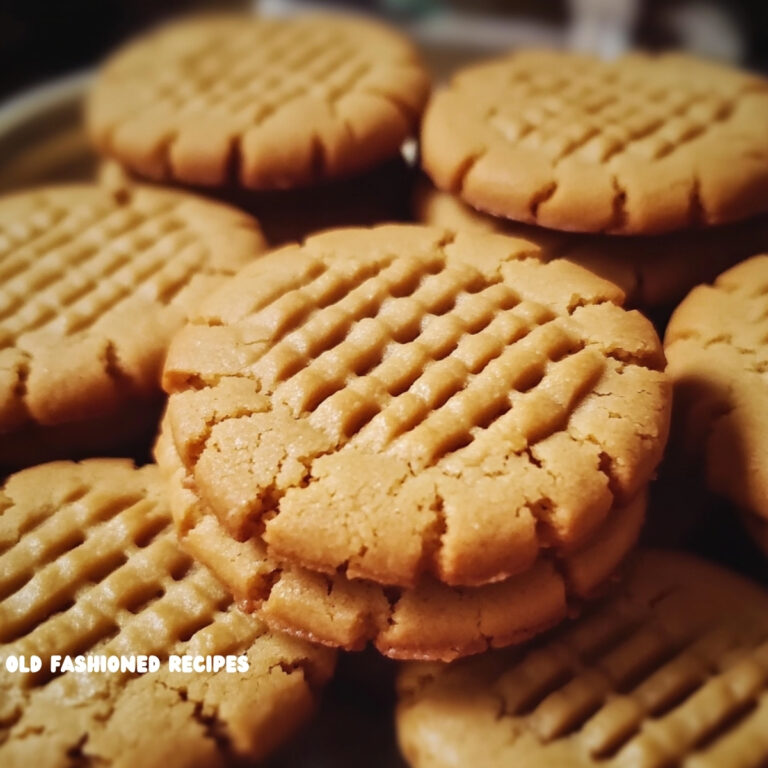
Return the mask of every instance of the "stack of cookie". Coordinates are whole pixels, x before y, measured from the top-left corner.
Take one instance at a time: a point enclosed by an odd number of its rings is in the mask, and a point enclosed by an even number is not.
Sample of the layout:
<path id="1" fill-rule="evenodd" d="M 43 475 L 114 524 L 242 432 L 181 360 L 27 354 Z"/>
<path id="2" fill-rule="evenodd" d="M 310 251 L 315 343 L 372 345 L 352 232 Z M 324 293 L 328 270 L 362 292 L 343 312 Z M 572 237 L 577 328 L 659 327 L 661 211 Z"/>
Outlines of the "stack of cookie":
<path id="1" fill-rule="evenodd" d="M 523 51 L 461 71 L 430 101 L 421 134 L 422 165 L 435 187 L 426 181 L 414 199 L 417 219 L 439 225 L 503 232 L 538 243 L 549 259 L 564 256 L 621 285 L 631 305 L 650 310 L 671 308 L 694 284 L 714 278 L 723 269 L 768 247 L 768 169 L 768 83 L 761 78 L 679 54 L 652 56 L 634 54 L 610 63 L 569 53 Z"/>
<path id="2" fill-rule="evenodd" d="M 392 657 L 446 660 L 525 639 L 562 620 L 570 608 L 599 588 L 633 546 L 643 520 L 647 484 L 660 460 L 667 434 L 670 398 L 658 336 L 644 316 L 621 308 L 622 293 L 615 285 L 565 261 L 544 262 L 532 244 L 496 235 L 464 234 L 418 226 L 393 225 L 376 229 L 331 231 L 257 260 L 203 304 L 171 344 L 162 381 L 170 396 L 156 458 L 170 480 L 172 509 L 183 546 L 211 567 L 241 601 L 256 609 L 271 626 L 333 646 L 356 650 L 369 641 Z"/>
<path id="3" fill-rule="evenodd" d="M 87 101 L 87 126 L 93 143 L 100 153 L 136 176 L 165 183 L 191 185 L 248 210 L 262 220 L 271 244 L 295 240 L 316 229 L 403 218 L 410 175 L 400 153 L 404 141 L 415 134 L 429 90 L 429 78 L 410 42 L 391 29 L 364 19 L 333 14 L 284 19 L 232 16 L 194 18 L 163 27 L 120 50 L 101 69 Z"/>

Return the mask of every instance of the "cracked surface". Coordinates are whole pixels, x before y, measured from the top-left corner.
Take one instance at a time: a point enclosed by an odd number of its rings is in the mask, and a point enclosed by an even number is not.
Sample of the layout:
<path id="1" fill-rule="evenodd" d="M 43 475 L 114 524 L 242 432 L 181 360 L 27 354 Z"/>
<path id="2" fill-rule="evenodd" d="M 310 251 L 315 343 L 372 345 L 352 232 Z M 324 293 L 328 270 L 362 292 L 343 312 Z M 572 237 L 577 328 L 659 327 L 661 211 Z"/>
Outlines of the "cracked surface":
<path id="1" fill-rule="evenodd" d="M 690 556 L 672 552 L 646 552 L 639 554 L 627 578 L 615 595 L 523 651 L 499 652 L 448 666 L 414 664 L 403 667 L 398 684 L 397 728 L 401 750 L 412 768 L 454 768 L 469 765 L 485 768 L 514 765 L 618 768 L 624 766 L 699 768 L 746 768 L 764 763 L 768 757 L 768 597 L 756 584 Z"/>
<path id="2" fill-rule="evenodd" d="M 497 215 L 558 230 L 631 234 L 649 234 L 740 220 L 766 210 L 768 195 L 768 139 L 763 128 L 768 120 L 768 80 L 678 53 L 656 56 L 635 54 L 610 62 L 567 52 L 523 51 L 460 71 L 429 103 L 422 128 L 422 166 L 440 189 L 455 192 L 474 207 Z"/>
<path id="3" fill-rule="evenodd" d="M 89 97 L 87 109 L 88 130 L 98 150 L 146 177 L 214 186 L 230 183 L 256 189 L 292 188 L 350 175 L 373 167 L 398 154 L 401 143 L 413 133 L 429 92 L 428 76 L 411 44 L 396 32 L 375 22 L 330 15 L 311 15 L 293 19 L 271 19 L 248 16 L 211 16 L 169 24 L 123 48 L 105 63 Z"/>
<path id="4" fill-rule="evenodd" d="M 457 196 L 437 189 L 425 180 L 418 184 L 413 201 L 413 208 L 416 219 L 426 224 L 454 229 L 503 234 L 535 243 L 541 250 L 543 259 L 563 258 L 584 267 L 617 284 L 625 293 L 627 306 L 649 309 L 669 307 L 679 302 L 694 285 L 712 280 L 721 272 L 739 261 L 762 251 L 768 246 L 768 217 L 763 215 L 742 222 L 694 231 L 642 237 L 616 237 L 607 235 L 559 232 L 488 215 L 470 207 Z"/>
<path id="5" fill-rule="evenodd" d="M 614 285 L 562 260 L 541 264 L 532 244 L 492 235 L 458 234 L 428 227 L 393 225 L 378 228 L 330 232 L 265 257 L 213 296 L 171 343 L 164 373 L 170 431 L 191 483 L 233 539 L 266 541 L 270 557 L 329 574 L 340 572 L 385 584 L 412 586 L 426 573 L 449 585 L 481 585 L 527 571 L 544 548 L 562 553 L 587 541 L 615 506 L 621 506 L 647 484 L 661 455 L 667 435 L 670 395 L 658 338 L 646 318 L 620 308 L 621 293 Z"/>
<path id="6" fill-rule="evenodd" d="M 643 522 L 646 503 L 644 490 L 620 508 L 613 510 L 587 543 L 556 558 L 541 555 L 524 573 L 491 585 L 462 588 L 449 587 L 428 577 L 409 589 L 394 588 L 337 574 L 329 576 L 271 560 L 259 538 L 235 541 L 199 496 L 177 453 L 166 420 L 156 447 L 157 460 L 167 476 L 171 509 L 182 546 L 196 558 L 210 567 L 229 588 L 245 609 L 256 610 L 272 628 L 333 647 L 357 651 L 372 641 L 380 652 L 393 658 L 448 661 L 494 648 L 520 643 L 563 620 L 568 612 L 576 611 L 582 599 L 594 596 L 635 544 Z"/>
<path id="7" fill-rule="evenodd" d="M 265 248 L 256 221 L 238 211 L 184 194 L 152 190 L 137 185 L 117 196 L 91 185 L 40 188 L 0 199 L 0 431 L 4 443 L 3 454 L 13 460 L 14 440 L 26 445 L 28 433 L 34 434 L 41 448 L 48 441 L 42 428 L 51 428 L 51 439 L 78 447 L 78 430 L 69 427 L 118 416 L 122 409 L 140 410 L 139 403 L 154 414 L 160 397 L 159 374 L 171 335 L 183 324 L 191 309 L 227 276 L 248 263 Z"/>
<path id="8" fill-rule="evenodd" d="M 232 757 L 261 758 L 311 714 L 317 690 L 331 675 L 334 653 L 270 632 L 262 620 L 239 611 L 225 588 L 178 547 L 157 467 L 149 466 L 137 470 L 126 460 L 91 460 L 78 464 L 59 462 L 26 470 L 9 478 L 0 495 L 0 656 L 39 654 L 44 664 L 38 675 L 0 672 L 0 761 L 3 765 L 88 766 L 211 766 L 227 764 Z M 248 657 L 250 670 L 243 673 L 170 673 L 164 663 L 158 672 L 139 675 L 66 673 L 51 679 L 49 660 L 52 654 L 155 654 L 165 661 L 170 654 L 242 654 Z"/>
<path id="9" fill-rule="evenodd" d="M 712 285 L 700 285 L 691 292 L 672 315 L 665 338 L 669 373 L 675 385 L 675 448 L 680 460 L 703 466 L 710 488 L 733 502 L 748 514 L 759 518 L 751 528 L 756 531 L 768 517 L 768 387 L 768 256 L 760 255 L 746 261 L 720 275 Z M 762 533 L 755 538 L 764 547 L 767 540 Z"/>

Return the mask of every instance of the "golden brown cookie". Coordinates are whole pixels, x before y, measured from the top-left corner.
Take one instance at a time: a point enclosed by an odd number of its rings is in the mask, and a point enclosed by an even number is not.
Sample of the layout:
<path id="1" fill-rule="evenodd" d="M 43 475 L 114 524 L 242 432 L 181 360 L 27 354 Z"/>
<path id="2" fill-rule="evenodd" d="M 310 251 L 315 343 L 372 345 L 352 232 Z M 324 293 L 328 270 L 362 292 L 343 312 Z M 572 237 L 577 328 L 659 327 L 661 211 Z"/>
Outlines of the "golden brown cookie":
<path id="1" fill-rule="evenodd" d="M 592 766 L 662 768 L 750 768 L 768 761 L 768 594 L 756 584 L 683 553 L 657 551 L 640 553 L 627 579 L 616 595 L 527 649 L 494 653 L 451 665 L 413 664 L 403 668 L 399 681 L 398 736 L 402 752 L 412 768 L 445 768 L 506 766 L 588 768 Z"/>
<path id="2" fill-rule="evenodd" d="M 768 384 L 765 379 L 768 360 L 768 256 L 762 255 L 748 260 L 720 275 L 713 285 L 700 285 L 691 292 L 672 315 L 665 337 L 669 373 L 675 385 L 676 454 L 685 461 L 702 463 L 710 488 L 729 499 L 748 515 L 758 517 L 748 526 L 757 533 L 756 540 L 763 545 L 767 538 L 758 532 L 768 519 Z"/>
<path id="3" fill-rule="evenodd" d="M 329 232 L 261 258 L 212 296 L 172 342 L 164 372 L 164 386 L 170 397 L 167 413 L 175 448 L 196 491 L 235 540 L 263 539 L 271 557 L 317 571 L 411 587 L 426 573 L 451 586 L 471 586 L 502 580 L 531 568 L 543 547 L 562 553 L 585 543 L 615 507 L 624 505 L 648 483 L 660 458 L 667 435 L 670 392 L 658 337 L 645 317 L 622 309 L 619 288 L 564 260 L 542 263 L 534 245 L 502 236 L 460 233 L 420 226 L 394 226 Z"/>
<path id="4" fill-rule="evenodd" d="M 576 611 L 581 601 L 598 593 L 636 542 L 643 522 L 646 503 L 644 490 L 622 507 L 610 510 L 607 519 L 584 545 L 559 555 L 544 551 L 528 570 L 507 580 L 479 587 L 451 588 L 428 577 L 411 589 L 388 587 L 360 579 L 347 579 L 343 574 L 322 574 L 271 560 L 263 543 L 257 537 L 238 542 L 221 524 L 211 509 L 201 500 L 176 451 L 166 421 L 156 447 L 157 460 L 167 475 L 170 504 L 182 546 L 193 556 L 210 567 L 246 609 L 256 610 L 272 628 L 330 646 L 357 651 L 372 641 L 381 653 L 394 658 L 448 661 L 471 654 L 524 641 L 563 620 L 568 612 Z"/>
<path id="5" fill-rule="evenodd" d="M 0 764 L 7 767 L 85 765 L 190 767 L 228 765 L 233 758 L 261 758 L 295 730 L 313 710 L 318 688 L 331 676 L 334 653 L 270 632 L 261 620 L 238 610 L 224 587 L 178 548 L 156 466 L 136 470 L 128 461 L 99 459 L 76 464 L 62 461 L 25 470 L 9 478 L 0 492 L 0 741 Z M 86 655 L 108 657 L 156 655 L 161 663 L 155 673 L 51 671 L 51 657 Z M 170 656 L 211 656 L 242 657 L 245 668 L 238 671 L 172 671 Z M 9 672 L 6 659 L 40 657 L 39 673 Z"/>
<path id="6" fill-rule="evenodd" d="M 188 195 L 136 186 L 118 196 L 93 185 L 45 187 L 0 198 L 0 464 L 19 465 L 57 456 L 70 456 L 115 449 L 145 431 L 154 431 L 161 394 L 158 379 L 169 341 L 199 300 L 265 248 L 256 221 L 239 211 Z"/>
<path id="7" fill-rule="evenodd" d="M 413 133 L 429 91 L 428 77 L 412 45 L 396 31 L 366 19 L 331 15 L 312 15 L 286 19 L 231 15 L 193 18 L 167 25 L 122 48 L 107 61 L 98 76 L 87 103 L 87 125 L 94 144 L 101 153 L 150 178 L 216 187 L 229 183 L 257 189 L 293 188 L 361 172 L 397 155 L 403 141 Z"/>
<path id="8" fill-rule="evenodd" d="M 425 113 L 421 145 L 424 168 L 439 188 L 460 194 L 467 203 L 490 213 L 559 230 L 632 234 L 649 234 L 746 219 L 768 208 L 768 80 L 682 54 L 651 55 L 634 54 L 609 62 L 578 54 L 552 51 L 522 51 L 459 71 L 448 87 L 436 94 Z"/>
<path id="9" fill-rule="evenodd" d="M 673 306 L 696 284 L 714 279 L 717 274 L 743 259 L 768 247 L 768 216 L 764 215 L 733 224 L 654 236 L 630 237 L 559 232 L 484 214 L 467 205 L 457 196 L 437 189 L 424 180 L 416 186 L 413 203 L 414 213 L 417 220 L 427 224 L 455 229 L 498 233 L 528 240 L 539 246 L 544 259 L 563 258 L 580 265 L 617 284 L 626 294 L 626 305 L 651 310 Z"/>

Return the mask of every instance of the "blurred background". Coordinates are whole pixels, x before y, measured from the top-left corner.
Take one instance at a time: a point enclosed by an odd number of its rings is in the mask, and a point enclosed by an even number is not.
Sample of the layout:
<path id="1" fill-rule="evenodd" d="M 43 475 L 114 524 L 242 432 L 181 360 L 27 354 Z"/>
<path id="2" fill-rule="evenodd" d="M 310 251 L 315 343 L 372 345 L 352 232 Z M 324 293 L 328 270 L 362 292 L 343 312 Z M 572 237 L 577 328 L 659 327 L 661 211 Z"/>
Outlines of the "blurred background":
<path id="1" fill-rule="evenodd" d="M 0 101 L 31 85 L 95 65 L 115 45 L 138 31 L 174 14 L 201 10 L 252 9 L 261 13 L 287 14 L 308 9 L 341 8 L 382 16 L 401 26 L 421 44 L 427 60 L 438 78 L 466 60 L 522 45 L 561 46 L 590 51 L 610 58 L 634 46 L 651 49 L 684 48 L 708 57 L 738 63 L 757 70 L 768 71 L 768 3 L 763 0 L 346 0 L 265 0 L 245 2 L 239 0 L 0 0 Z"/>

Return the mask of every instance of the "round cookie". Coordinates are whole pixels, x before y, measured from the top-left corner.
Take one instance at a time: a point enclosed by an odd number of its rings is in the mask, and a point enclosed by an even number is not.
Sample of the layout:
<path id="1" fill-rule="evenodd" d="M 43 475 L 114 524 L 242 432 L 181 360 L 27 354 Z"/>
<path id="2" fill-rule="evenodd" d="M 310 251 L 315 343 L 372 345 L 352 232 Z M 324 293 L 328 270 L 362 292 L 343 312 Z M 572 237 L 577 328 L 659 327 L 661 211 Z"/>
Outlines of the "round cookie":
<path id="1" fill-rule="evenodd" d="M 395 31 L 369 20 L 333 15 L 310 15 L 297 18 L 266 18 L 233 15 L 193 18 L 167 25 L 117 51 L 102 67 L 87 101 L 88 132 L 99 152 L 150 178 L 210 186 L 234 184 L 253 189 L 294 188 L 362 172 L 398 155 L 402 142 L 414 132 L 429 91 L 428 77 L 413 46 Z"/>
<path id="2" fill-rule="evenodd" d="M 650 323 L 638 313 L 622 310 L 619 288 L 566 261 L 541 262 L 534 245 L 500 236 L 459 233 L 419 226 L 391 225 L 376 228 L 327 232 L 258 260 L 210 298 L 172 342 L 162 379 L 170 396 L 167 415 L 176 450 L 196 491 L 235 540 L 263 539 L 272 558 L 317 571 L 409 587 L 428 574 L 450 586 L 474 586 L 502 580 L 530 569 L 543 549 L 564 553 L 587 541 L 614 508 L 625 504 L 647 485 L 662 454 L 668 427 L 670 392 L 659 341 Z"/>
<path id="3" fill-rule="evenodd" d="M 608 62 L 580 54 L 550 51 L 522 51 L 461 70 L 429 103 L 422 127 L 421 146 L 423 167 L 439 188 L 457 193 L 472 206 L 497 215 L 558 230 L 628 234 L 650 234 L 746 219 L 768 208 L 768 80 L 683 54 L 648 55 L 634 54 Z"/>
<path id="4" fill-rule="evenodd" d="M 573 768 L 636 766 L 659 768 L 674 765 L 683 768 L 748 768 L 768 760 L 768 642 L 768 595 L 754 583 L 683 553 L 651 551 L 639 554 L 627 578 L 615 596 L 525 649 L 494 653 L 451 665 L 413 664 L 403 667 L 398 685 L 397 731 L 402 753 L 412 768 L 440 768 L 514 766 L 567 766 Z"/>
<path id="5" fill-rule="evenodd" d="M 416 186 L 413 203 L 414 214 L 417 220 L 427 224 L 459 230 L 494 232 L 528 240 L 539 246 L 544 260 L 563 258 L 578 264 L 615 283 L 624 291 L 627 305 L 651 310 L 674 306 L 694 285 L 714 279 L 722 271 L 768 246 L 768 215 L 733 224 L 646 237 L 623 237 L 559 232 L 488 215 L 474 209 L 462 202 L 459 197 L 437 189 L 425 180 Z"/>
<path id="6" fill-rule="evenodd" d="M 768 255 L 759 255 L 721 274 L 713 284 L 697 286 L 672 314 L 665 338 L 669 374 L 675 385 L 675 454 L 682 463 L 702 464 L 709 487 L 735 504 L 748 516 L 749 527 L 760 545 L 768 551 L 763 527 L 768 518 L 768 386 L 764 377 L 768 367 Z"/>
<path id="7" fill-rule="evenodd" d="M 647 497 L 644 490 L 622 507 L 610 511 L 608 518 L 585 544 L 559 556 L 544 552 L 526 572 L 501 582 L 478 587 L 452 588 L 427 577 L 410 590 L 383 586 L 367 580 L 349 579 L 341 574 L 322 574 L 271 560 L 262 541 L 252 538 L 238 542 L 221 524 L 214 513 L 200 498 L 178 455 L 166 419 L 156 446 L 157 461 L 167 475 L 170 505 L 181 544 L 194 557 L 208 566 L 227 585 L 244 609 L 255 610 L 274 629 L 334 647 L 360 651 L 370 641 L 382 653 L 392 658 L 449 661 L 485 650 L 523 642 L 577 611 L 582 600 L 596 596 L 637 541 L 644 518 Z"/>
<path id="8" fill-rule="evenodd" d="M 178 547 L 157 467 L 134 468 L 128 461 L 99 459 L 76 464 L 61 462 L 31 468 L 10 477 L 0 491 L 0 657 L 38 655 L 42 661 L 40 672 L 23 674 L 0 667 L 0 762 L 5 766 L 97 765 L 182 767 L 231 765 L 234 759 L 261 759 L 302 724 L 313 711 L 318 690 L 333 672 L 334 652 L 271 633 L 261 620 L 238 610 L 225 588 Z M 156 655 L 162 663 L 156 673 L 51 671 L 52 656 L 89 655 L 104 656 Z M 225 670 L 171 671 L 169 656 L 243 656 L 248 668 L 232 673 Z"/>
<path id="9" fill-rule="evenodd" d="M 66 457 L 121 448 L 138 436 L 155 432 L 161 398 L 160 371 L 170 339 L 200 300 L 265 248 L 257 223 L 242 212 L 188 195 L 136 186 L 117 195 L 93 185 L 44 187 L 0 199 L 0 464 L 18 466 L 56 457 Z"/>

